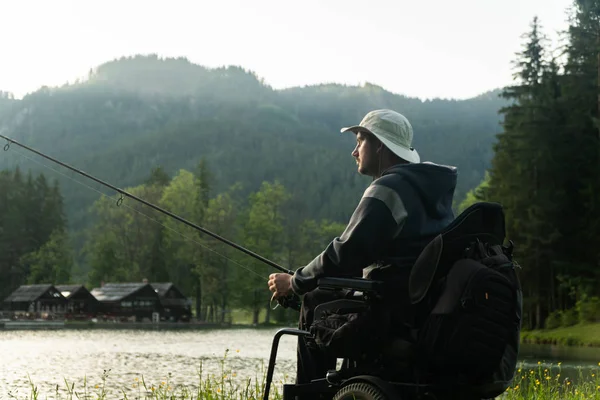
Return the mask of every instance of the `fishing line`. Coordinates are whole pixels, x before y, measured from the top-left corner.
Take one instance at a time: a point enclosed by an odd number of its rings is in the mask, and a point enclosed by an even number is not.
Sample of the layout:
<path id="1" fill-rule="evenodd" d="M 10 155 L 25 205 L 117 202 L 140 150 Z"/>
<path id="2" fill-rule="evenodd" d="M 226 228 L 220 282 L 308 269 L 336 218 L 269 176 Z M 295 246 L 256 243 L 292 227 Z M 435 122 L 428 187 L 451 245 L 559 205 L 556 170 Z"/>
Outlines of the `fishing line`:
<path id="1" fill-rule="evenodd" d="M 122 195 L 117 201 L 117 206 L 122 206 L 140 214 L 141 215 L 163 227 L 172 231 L 200 246 L 235 264 L 249 272 L 259 277 L 264 279 L 263 275 L 258 274 L 257 272 L 216 251 L 196 240 L 180 232 L 175 229 L 164 224 L 139 210 L 136 209 L 126 204 L 123 204 L 123 198 Z M 18 155 L 56 173 L 97 193 L 114 201 L 112 197 L 104 193 L 99 190 L 65 174 L 64 173 L 49 166 L 39 161 L 29 157 L 13 149 L 12 151 Z M 8 145 L 4 145 L 5 152 L 10 146 Z"/>
<path id="2" fill-rule="evenodd" d="M 124 196 L 129 197 L 188 226 L 200 231 L 272 267 L 284 273 L 293 275 L 293 272 L 264 257 L 245 248 L 208 230 L 188 221 L 179 216 L 112 185 L 56 159 L 1 134 L 0 138 L 6 139 L 7 142 L 4 147 L 4 151 L 8 151 L 13 143 L 18 146 L 90 179 L 104 186 L 112 189 L 119 193 L 120 196 L 116 203 L 118 207 L 123 204 Z M 176 230 L 167 226 L 147 215 L 135 209 L 128 207 L 149 219 L 170 230 L 228 260 L 257 276 L 262 277 L 262 275 L 219 253 L 190 238 Z M 40 165 L 64 176 L 68 179 L 80 184 L 102 195 L 111 198 L 109 196 L 100 191 L 74 179 L 46 165 L 17 152 L 19 155 Z M 289 306 L 299 309 L 299 298 L 293 293 L 283 298 L 277 298 L 277 303 L 282 305 L 286 308 Z M 275 292 L 271 298 L 271 304 L 275 298 Z"/>
<path id="3" fill-rule="evenodd" d="M 114 190 L 122 195 L 129 197 L 177 220 L 214 238 L 233 247 L 258 260 L 284 273 L 293 274 L 293 272 L 268 259 L 206 229 L 188 221 L 179 216 L 153 204 L 127 192 L 93 176 L 82 171 L 32 148 L 18 142 L 10 138 L 0 134 L 0 138 L 8 140 L 3 150 L 8 151 L 12 143 L 66 168 Z M 118 206 L 122 200 L 122 196 L 117 202 Z"/>

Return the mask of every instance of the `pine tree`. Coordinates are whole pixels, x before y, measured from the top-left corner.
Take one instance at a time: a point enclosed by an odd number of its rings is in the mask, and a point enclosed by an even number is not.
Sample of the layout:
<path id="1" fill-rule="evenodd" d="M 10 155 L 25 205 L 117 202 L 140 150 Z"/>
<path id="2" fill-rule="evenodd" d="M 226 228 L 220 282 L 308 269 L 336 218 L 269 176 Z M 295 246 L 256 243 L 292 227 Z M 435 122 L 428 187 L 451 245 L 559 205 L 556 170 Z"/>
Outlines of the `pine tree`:
<path id="1" fill-rule="evenodd" d="M 202 224 L 204 221 L 209 202 L 212 184 L 212 175 L 205 159 L 203 157 L 198 164 L 195 173 L 195 187 L 196 191 L 195 202 L 195 218 L 197 224 Z M 202 320 L 202 268 L 197 265 L 192 271 L 195 280 L 196 314 L 197 320 Z M 206 258 L 205 251 L 198 251 L 198 264 L 203 263 Z M 205 238 L 201 232 L 198 232 L 200 242 L 204 242 Z"/>
<path id="2" fill-rule="evenodd" d="M 45 177 L 42 173 L 35 178 L 30 170 L 25 181 L 18 166 L 13 172 L 5 171 L 0 172 L 0 184 L 3 190 L 0 196 L 0 272 L 4 277 L 0 289 L 0 295 L 6 296 L 20 285 L 30 282 L 62 280 L 68 280 L 72 267 L 71 246 L 66 230 L 66 220 L 63 208 L 63 199 L 57 182 L 50 188 Z"/>
<path id="3" fill-rule="evenodd" d="M 565 210 L 574 210 L 569 213 L 570 228 L 566 235 L 571 238 L 565 251 L 568 251 L 572 267 L 569 275 L 585 279 L 582 283 L 587 289 L 582 286 L 579 291 L 584 294 L 589 290 L 594 290 L 598 294 L 599 290 L 596 283 L 600 276 L 600 198 L 600 78 L 600 0 L 574 0 L 574 11 L 568 32 L 569 44 L 567 48 L 567 61 L 565 65 L 565 79 L 564 100 L 569 109 L 567 124 L 569 135 L 567 146 L 570 150 L 569 167 L 571 174 L 568 190 L 568 202 L 565 206 Z"/>
<path id="4" fill-rule="evenodd" d="M 144 185 L 154 185 L 165 186 L 169 184 L 170 178 L 162 166 L 158 166 L 153 168 L 151 172 L 149 177 L 145 180 Z"/>
<path id="5" fill-rule="evenodd" d="M 518 70 L 515 76 L 517 84 L 506 88 L 501 95 L 513 103 L 501 110 L 504 115 L 504 130 L 498 137 L 489 177 L 489 184 L 484 193 L 488 200 L 500 202 L 506 211 L 507 236 L 517 244 L 517 255 L 524 268 L 522 279 L 525 283 L 525 310 L 531 326 L 541 327 L 546 316 L 550 311 L 553 295 L 546 290 L 550 285 L 546 268 L 553 254 L 552 245 L 560 235 L 554 226 L 554 210 L 561 205 L 558 198 L 554 194 L 556 181 L 553 175 L 553 161 L 556 155 L 552 142 L 559 133 L 554 125 L 552 110 L 555 104 L 548 82 L 554 82 L 555 72 L 545 58 L 544 38 L 537 16 L 532 22 L 523 51 L 519 53 L 516 62 Z"/>

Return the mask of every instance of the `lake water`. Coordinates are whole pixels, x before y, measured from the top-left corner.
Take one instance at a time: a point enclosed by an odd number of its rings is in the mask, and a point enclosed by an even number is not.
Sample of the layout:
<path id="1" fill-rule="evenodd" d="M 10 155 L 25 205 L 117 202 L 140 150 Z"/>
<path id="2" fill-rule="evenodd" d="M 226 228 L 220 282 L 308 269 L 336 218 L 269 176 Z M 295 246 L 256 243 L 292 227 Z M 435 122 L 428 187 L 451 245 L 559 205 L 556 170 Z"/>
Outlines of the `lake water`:
<path id="1" fill-rule="evenodd" d="M 53 399 L 57 384 L 61 390 L 66 386 L 64 379 L 81 389 L 85 376 L 89 387 L 102 384 L 102 377 L 105 370 L 110 370 L 106 379 L 107 387 L 126 391 L 129 398 L 135 398 L 140 392 L 136 379 L 144 378 L 148 385 L 158 385 L 169 378 L 171 385 L 185 385 L 193 388 L 199 381 L 198 375 L 201 364 L 204 376 L 210 374 L 221 377 L 221 363 L 228 349 L 225 365 L 228 375 L 234 372 L 237 379 L 262 377 L 267 365 L 273 336 L 278 328 L 268 329 L 171 330 L 108 330 L 104 329 L 24 330 L 0 330 L 0 354 L 2 358 L 0 377 L 0 399 L 12 398 L 10 394 L 19 398 L 29 398 L 30 389 L 29 376 L 42 395 L 39 399 Z M 600 349 L 563 348 L 547 346 L 533 346 L 523 345 L 522 358 L 527 366 L 537 366 L 538 361 L 553 363 L 562 362 L 563 369 L 597 366 L 600 361 Z M 294 378 L 296 337 L 283 336 L 279 348 L 274 385 L 281 385 L 281 381 L 292 382 Z"/>

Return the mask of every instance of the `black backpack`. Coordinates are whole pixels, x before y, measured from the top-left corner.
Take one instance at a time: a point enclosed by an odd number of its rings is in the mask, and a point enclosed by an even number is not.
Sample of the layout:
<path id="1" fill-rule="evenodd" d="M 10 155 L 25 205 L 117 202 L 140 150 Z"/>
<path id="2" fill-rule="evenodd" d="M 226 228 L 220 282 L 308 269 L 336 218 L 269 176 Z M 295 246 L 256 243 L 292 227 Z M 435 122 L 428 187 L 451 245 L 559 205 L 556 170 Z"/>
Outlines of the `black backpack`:
<path id="1" fill-rule="evenodd" d="M 417 368 L 431 376 L 446 380 L 445 384 L 467 387 L 477 396 L 489 398 L 502 394 L 510 385 L 514 376 L 519 349 L 522 312 L 522 289 L 515 269 L 519 265 L 512 259 L 513 245 L 504 246 L 505 235 L 504 214 L 501 205 L 483 202 L 474 204 L 458 216 L 447 229 L 431 241 L 425 248 L 412 269 L 409 284 L 410 299 L 417 311 L 417 337 L 416 350 Z"/>

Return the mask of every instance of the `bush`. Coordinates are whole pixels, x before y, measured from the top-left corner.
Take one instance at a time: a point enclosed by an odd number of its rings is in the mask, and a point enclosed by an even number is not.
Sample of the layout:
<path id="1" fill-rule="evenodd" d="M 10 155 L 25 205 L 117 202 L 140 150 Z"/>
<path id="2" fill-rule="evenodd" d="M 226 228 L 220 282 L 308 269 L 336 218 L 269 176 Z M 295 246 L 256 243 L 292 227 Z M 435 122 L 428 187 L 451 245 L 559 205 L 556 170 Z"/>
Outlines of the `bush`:
<path id="1" fill-rule="evenodd" d="M 578 322 L 578 314 L 575 308 L 571 309 L 570 309 L 563 311 L 561 311 L 561 326 L 563 327 L 567 327 L 576 325 Z"/>
<path id="2" fill-rule="evenodd" d="M 596 297 L 592 297 L 583 299 L 577 302 L 576 307 L 579 322 L 582 323 L 597 322 L 600 318 L 600 298 Z"/>
<path id="3" fill-rule="evenodd" d="M 561 311 L 559 310 L 555 310 L 549 314 L 544 324 L 546 329 L 555 329 L 560 327 L 561 325 Z"/>

